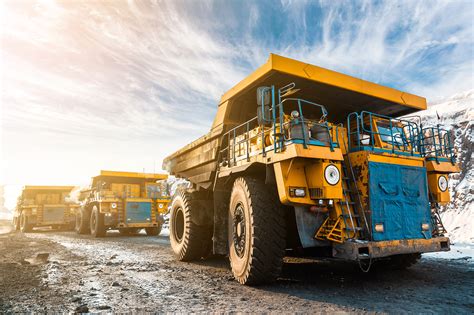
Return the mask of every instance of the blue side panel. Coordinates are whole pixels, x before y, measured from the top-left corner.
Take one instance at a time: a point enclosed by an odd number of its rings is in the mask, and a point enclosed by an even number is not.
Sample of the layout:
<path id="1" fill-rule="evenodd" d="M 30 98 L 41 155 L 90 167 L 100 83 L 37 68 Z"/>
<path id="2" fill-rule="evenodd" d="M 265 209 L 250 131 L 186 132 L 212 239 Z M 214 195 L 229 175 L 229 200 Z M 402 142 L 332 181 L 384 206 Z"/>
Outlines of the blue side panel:
<path id="1" fill-rule="evenodd" d="M 373 237 L 375 241 L 408 239 L 431 238 L 431 231 L 423 232 L 421 228 L 423 223 L 429 224 L 431 230 L 430 208 L 428 197 L 426 168 L 381 163 L 369 162 L 369 192 Z M 375 224 L 383 224 L 384 228 L 384 232 L 375 232 Z"/>
<path id="2" fill-rule="evenodd" d="M 151 222 L 151 203 L 149 202 L 127 202 L 126 207 L 127 223 L 142 223 Z"/>

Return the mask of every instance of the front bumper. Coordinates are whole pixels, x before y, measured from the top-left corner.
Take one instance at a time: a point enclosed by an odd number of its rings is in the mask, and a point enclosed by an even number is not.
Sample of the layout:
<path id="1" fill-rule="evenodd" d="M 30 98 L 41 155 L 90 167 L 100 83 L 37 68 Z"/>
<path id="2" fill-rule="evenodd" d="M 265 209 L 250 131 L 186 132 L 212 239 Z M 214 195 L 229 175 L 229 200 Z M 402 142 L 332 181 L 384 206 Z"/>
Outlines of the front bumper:
<path id="1" fill-rule="evenodd" d="M 333 245 L 333 257 L 351 260 L 354 260 L 370 258 L 379 258 L 402 254 L 423 253 L 429 252 L 448 251 L 450 250 L 450 242 L 448 237 L 435 237 L 437 238 L 425 239 L 410 239 L 402 240 L 380 241 L 349 241 L 342 244 Z"/>

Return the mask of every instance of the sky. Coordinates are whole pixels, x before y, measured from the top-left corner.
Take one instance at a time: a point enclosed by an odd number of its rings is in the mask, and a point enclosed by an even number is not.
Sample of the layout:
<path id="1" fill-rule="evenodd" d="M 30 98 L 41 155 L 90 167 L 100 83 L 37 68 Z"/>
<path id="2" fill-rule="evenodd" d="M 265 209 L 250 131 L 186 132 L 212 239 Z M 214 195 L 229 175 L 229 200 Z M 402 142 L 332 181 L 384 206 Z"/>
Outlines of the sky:
<path id="1" fill-rule="evenodd" d="M 291 1 L 287 0 L 251 1 L 224 0 L 218 1 L 105 1 L 6 0 L 0 3 L 0 69 L 1 73 L 0 124 L 0 184 L 6 185 L 7 206 L 12 206 L 19 187 L 26 184 L 58 185 L 62 184 L 87 185 L 91 176 L 103 169 L 152 172 L 161 170 L 161 159 L 209 131 L 220 96 L 267 60 L 270 52 L 275 53 L 424 96 L 431 102 L 474 88 L 474 1 Z"/>

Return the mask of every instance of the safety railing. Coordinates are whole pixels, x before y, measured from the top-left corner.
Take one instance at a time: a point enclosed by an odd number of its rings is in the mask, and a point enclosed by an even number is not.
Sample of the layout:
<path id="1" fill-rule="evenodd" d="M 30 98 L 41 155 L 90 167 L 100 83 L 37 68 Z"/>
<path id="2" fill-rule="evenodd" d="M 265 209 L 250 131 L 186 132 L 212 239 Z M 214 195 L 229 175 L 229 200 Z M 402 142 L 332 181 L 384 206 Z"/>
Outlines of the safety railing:
<path id="1" fill-rule="evenodd" d="M 347 130 L 349 150 L 361 150 L 367 148 L 371 150 L 379 149 L 391 151 L 393 153 L 402 153 L 412 155 L 421 155 L 419 142 L 420 136 L 419 128 L 416 123 L 407 120 L 394 118 L 365 111 L 362 111 L 360 114 L 355 112 L 349 114 L 347 118 Z"/>
<path id="2" fill-rule="evenodd" d="M 245 158 L 249 160 L 251 155 L 261 154 L 265 157 L 268 151 L 281 152 L 289 142 L 301 143 L 307 149 L 309 145 L 324 146 L 328 146 L 332 150 L 337 147 L 339 147 L 338 126 L 331 126 L 325 120 L 328 113 L 324 106 L 319 104 L 302 99 L 294 98 L 286 98 L 281 100 L 282 88 L 278 92 L 279 105 L 274 103 L 275 98 L 274 88 L 270 87 L 272 98 L 272 106 L 266 109 L 264 105 L 259 106 L 257 116 L 231 129 L 224 134 L 221 143 L 221 149 L 219 153 L 219 160 L 224 166 L 231 165 L 235 165 L 236 161 L 241 158 Z M 304 109 L 310 107 L 318 107 L 321 111 L 321 115 L 319 119 L 310 119 L 305 116 Z M 285 115 L 285 107 L 290 107 L 291 102 L 293 106 L 292 115 Z M 260 143 L 258 150 L 252 150 L 252 143 Z M 261 104 L 265 104 L 264 96 L 262 96 Z M 284 88 L 288 90 L 288 86 L 293 86 L 289 85 Z"/>
<path id="3" fill-rule="evenodd" d="M 455 155 L 453 143 L 452 143 L 449 131 L 448 131 L 437 126 L 438 127 L 429 127 L 423 128 L 421 134 L 420 145 L 421 151 L 423 156 L 429 159 L 435 159 L 438 163 L 440 159 L 448 159 L 451 163 L 455 163 Z"/>

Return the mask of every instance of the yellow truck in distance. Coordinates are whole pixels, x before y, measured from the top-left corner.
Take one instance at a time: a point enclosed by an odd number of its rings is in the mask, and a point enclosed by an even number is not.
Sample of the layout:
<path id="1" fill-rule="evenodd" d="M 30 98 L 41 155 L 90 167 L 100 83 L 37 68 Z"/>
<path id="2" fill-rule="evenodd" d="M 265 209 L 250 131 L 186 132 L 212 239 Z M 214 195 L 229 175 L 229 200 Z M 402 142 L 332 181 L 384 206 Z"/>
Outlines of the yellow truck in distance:
<path id="1" fill-rule="evenodd" d="M 25 186 L 18 200 L 13 217 L 13 222 L 15 229 L 24 232 L 31 232 L 36 227 L 44 227 L 48 226 L 59 229 L 74 229 L 75 219 L 74 214 L 79 205 L 70 199 L 70 194 L 75 186 Z"/>
<path id="2" fill-rule="evenodd" d="M 164 221 L 163 216 L 168 210 L 168 205 L 170 201 L 169 189 L 166 180 L 169 175 L 111 171 L 102 170 L 98 176 L 93 177 L 89 188 L 81 191 L 79 199 L 81 206 L 76 212 L 75 229 L 78 234 L 90 234 L 96 237 L 102 237 L 106 235 L 107 230 L 114 229 L 125 235 L 135 234 L 144 229 L 148 235 L 157 236 L 160 232 Z"/>
<path id="3" fill-rule="evenodd" d="M 204 258 L 211 252 L 228 256 L 235 279 L 243 284 L 259 284 L 275 280 L 281 271 L 284 254 L 289 252 L 358 261 L 362 269 L 367 270 L 372 264 L 404 268 L 416 262 L 423 252 L 449 251 L 450 245 L 437 210 L 439 204 L 449 203 L 448 174 L 458 172 L 450 133 L 439 126 L 426 127 L 405 116 L 427 108 L 425 98 L 295 60 L 272 54 L 266 63 L 223 95 L 210 132 L 166 158 L 162 166 L 173 175 L 188 179 L 193 186 L 175 195 L 170 211 L 170 239 L 172 248 L 179 260 L 188 261 Z"/>

